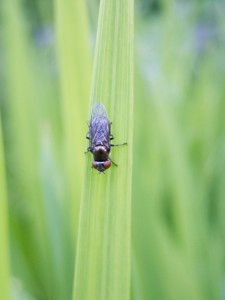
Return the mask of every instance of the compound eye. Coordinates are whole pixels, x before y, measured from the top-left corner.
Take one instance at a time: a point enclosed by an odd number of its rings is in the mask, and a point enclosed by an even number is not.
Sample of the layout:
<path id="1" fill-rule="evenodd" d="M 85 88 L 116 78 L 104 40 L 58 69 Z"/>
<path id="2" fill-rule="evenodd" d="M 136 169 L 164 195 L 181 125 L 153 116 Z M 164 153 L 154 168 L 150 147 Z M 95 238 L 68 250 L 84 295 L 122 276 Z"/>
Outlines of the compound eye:
<path id="1" fill-rule="evenodd" d="M 98 168 L 98 163 L 95 161 L 92 162 L 92 167 L 96 169 Z"/>
<path id="2" fill-rule="evenodd" d="M 112 161 L 108 160 L 104 162 L 104 168 L 107 169 L 111 166 L 111 162 Z"/>
<path id="3" fill-rule="evenodd" d="M 111 161 L 107 160 L 108 161 L 101 162 L 97 161 L 93 161 L 92 163 L 92 167 L 96 169 L 100 172 L 103 172 L 111 166 Z"/>

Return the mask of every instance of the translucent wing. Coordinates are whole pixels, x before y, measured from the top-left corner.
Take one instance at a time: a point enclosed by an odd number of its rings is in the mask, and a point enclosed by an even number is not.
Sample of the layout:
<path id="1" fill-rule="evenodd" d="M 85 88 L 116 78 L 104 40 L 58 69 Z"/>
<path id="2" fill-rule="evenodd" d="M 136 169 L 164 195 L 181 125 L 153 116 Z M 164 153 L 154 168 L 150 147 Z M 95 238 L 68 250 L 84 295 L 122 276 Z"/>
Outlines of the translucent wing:
<path id="1" fill-rule="evenodd" d="M 98 102 L 94 104 L 92 110 L 91 116 L 91 120 L 96 117 L 101 116 L 99 117 L 104 117 L 108 119 L 108 118 L 105 106 L 104 105 L 102 102 Z"/>
<path id="2" fill-rule="evenodd" d="M 92 111 L 89 128 L 90 140 L 90 148 L 93 149 L 97 146 L 103 146 L 107 149 L 110 149 L 110 122 L 109 124 L 107 113 L 104 104 L 100 102 L 94 104 Z"/>

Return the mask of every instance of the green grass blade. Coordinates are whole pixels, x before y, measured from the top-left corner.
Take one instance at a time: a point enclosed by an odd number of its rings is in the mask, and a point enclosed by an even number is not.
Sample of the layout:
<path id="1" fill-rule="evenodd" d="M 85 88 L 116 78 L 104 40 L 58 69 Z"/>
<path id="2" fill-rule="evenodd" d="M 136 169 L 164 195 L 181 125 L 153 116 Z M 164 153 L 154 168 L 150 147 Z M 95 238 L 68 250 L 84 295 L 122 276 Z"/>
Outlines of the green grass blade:
<path id="1" fill-rule="evenodd" d="M 113 166 L 104 174 L 99 175 L 97 171 L 91 168 L 91 155 L 87 154 L 87 160 L 84 187 L 81 206 L 77 252 L 75 279 L 74 299 L 120 299 L 125 300 L 130 298 L 130 266 L 131 262 L 130 247 L 131 180 L 132 176 L 132 138 L 133 90 L 133 0 L 116 1 L 112 0 L 102 0 L 100 6 L 97 41 L 92 86 L 91 99 L 92 103 L 100 101 L 105 103 L 109 115 L 109 119 L 113 122 L 112 131 L 115 137 L 115 143 L 128 142 L 128 146 L 112 149 L 112 158 L 119 166 L 118 168 Z"/>
<path id="2" fill-rule="evenodd" d="M 63 144 L 65 170 L 68 193 L 67 201 L 68 213 L 71 217 L 73 231 L 77 232 L 77 224 L 82 186 L 82 180 L 84 173 L 84 151 L 86 146 L 84 137 L 86 129 L 86 122 L 87 118 L 86 113 L 88 104 L 90 84 L 91 74 L 91 67 L 90 46 L 88 42 L 88 30 L 86 10 L 84 1 L 75 1 L 67 0 L 65 1 L 55 0 L 55 11 L 57 38 L 58 57 L 60 70 L 61 104 L 64 139 Z"/>
<path id="3" fill-rule="evenodd" d="M 4 167 L 3 146 L 2 141 L 1 118 L 0 120 L 0 188 L 0 243 L 0 295 L 0 299 L 6 299 L 4 300 L 10 299 L 9 284 L 9 259 L 8 238 L 8 216 L 6 200 L 6 185 Z"/>

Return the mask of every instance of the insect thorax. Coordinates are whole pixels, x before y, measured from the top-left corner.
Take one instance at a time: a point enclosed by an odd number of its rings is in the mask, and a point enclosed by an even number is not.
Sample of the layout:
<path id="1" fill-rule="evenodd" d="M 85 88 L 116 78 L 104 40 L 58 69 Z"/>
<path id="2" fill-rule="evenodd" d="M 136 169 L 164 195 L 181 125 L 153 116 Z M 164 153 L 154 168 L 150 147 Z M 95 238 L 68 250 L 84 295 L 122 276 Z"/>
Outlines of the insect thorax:
<path id="1" fill-rule="evenodd" d="M 92 147 L 91 151 L 93 154 L 94 160 L 97 161 L 104 161 L 108 160 L 109 156 L 109 149 L 108 149 L 104 146 L 99 145 L 99 146 Z"/>

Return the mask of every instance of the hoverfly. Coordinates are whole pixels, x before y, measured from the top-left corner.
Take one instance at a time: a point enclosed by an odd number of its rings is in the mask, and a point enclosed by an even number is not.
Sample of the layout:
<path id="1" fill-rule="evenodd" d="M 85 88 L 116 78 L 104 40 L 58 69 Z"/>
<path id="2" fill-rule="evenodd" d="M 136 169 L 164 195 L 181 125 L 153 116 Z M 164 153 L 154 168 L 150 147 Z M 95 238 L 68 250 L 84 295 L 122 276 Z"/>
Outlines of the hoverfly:
<path id="1" fill-rule="evenodd" d="M 112 146 L 118 146 L 128 144 L 126 143 L 116 145 L 110 143 L 114 138 L 111 132 L 111 122 L 109 122 L 107 114 L 106 109 L 103 103 L 98 102 L 93 105 L 90 120 L 89 127 L 89 131 L 86 136 L 87 139 L 89 139 L 89 146 L 87 149 L 86 153 L 90 151 L 92 153 L 93 157 L 92 167 L 96 169 L 101 173 L 110 167 L 112 163 L 117 166 L 111 159 L 109 155 Z"/>

